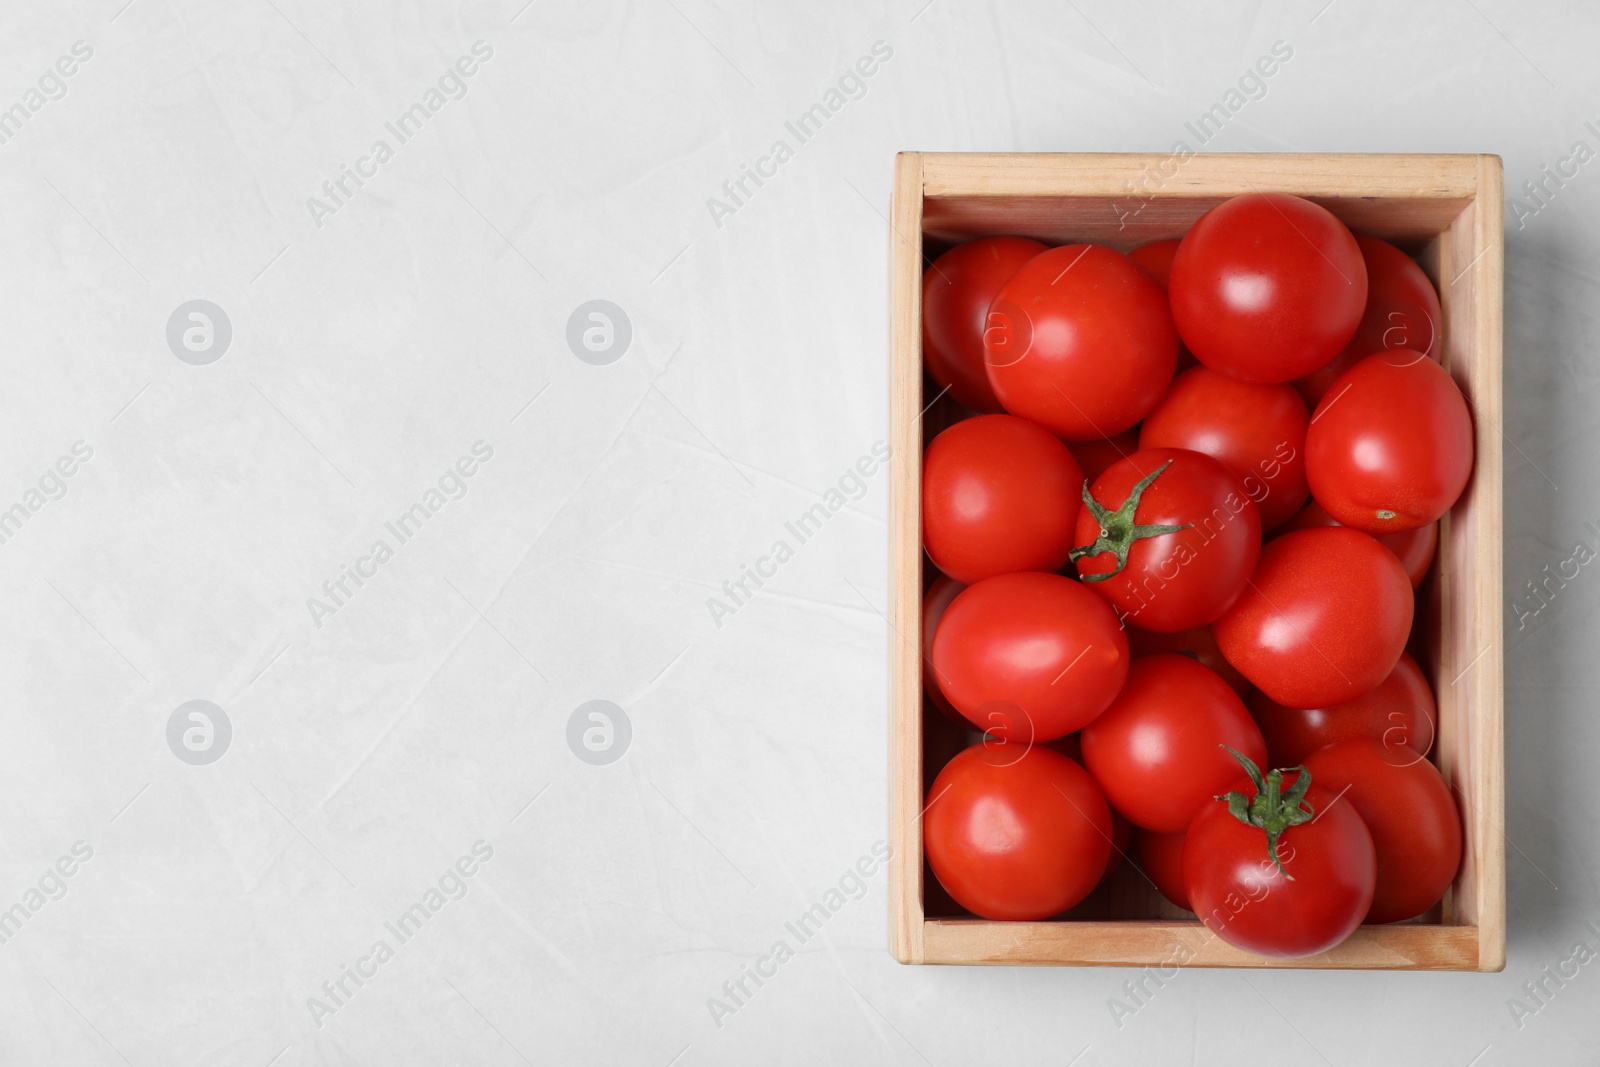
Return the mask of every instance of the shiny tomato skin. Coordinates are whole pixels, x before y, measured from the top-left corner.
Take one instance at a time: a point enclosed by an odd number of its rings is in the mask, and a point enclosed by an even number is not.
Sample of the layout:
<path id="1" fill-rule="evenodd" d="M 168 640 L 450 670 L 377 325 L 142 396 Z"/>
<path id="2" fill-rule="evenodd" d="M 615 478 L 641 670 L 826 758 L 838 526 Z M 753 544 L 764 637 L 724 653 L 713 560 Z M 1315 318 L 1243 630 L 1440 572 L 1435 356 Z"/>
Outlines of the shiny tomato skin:
<path id="1" fill-rule="evenodd" d="M 1175 376 L 1165 395 L 1140 425 L 1139 448 L 1182 448 L 1210 455 L 1234 473 L 1257 505 L 1263 530 L 1271 530 L 1293 516 L 1309 498 L 1304 456 L 1309 414 L 1303 401 L 1292 386 L 1282 383 L 1249 384 L 1201 366 Z"/>
<path id="2" fill-rule="evenodd" d="M 1459 871 L 1463 845 L 1460 815 L 1449 788 L 1436 768 L 1424 758 L 1401 762 L 1379 742 L 1360 738 L 1320 749 L 1305 760 L 1314 783 L 1334 793 L 1344 792 L 1342 802 L 1351 804 L 1368 828 L 1377 852 L 1376 890 L 1364 922 L 1379 924 L 1409 919 L 1426 911 L 1439 901 Z"/>
<path id="3" fill-rule="evenodd" d="M 925 549 L 939 570 L 965 585 L 1001 573 L 1026 570 L 1057 571 L 1068 562 L 1080 509 L 1083 476 L 1070 450 L 1046 430 L 1021 418 L 1005 414 L 980 416 L 959 422 L 935 438 L 925 453 L 923 476 L 923 529 Z"/>
<path id="4" fill-rule="evenodd" d="M 1003 409 L 989 384 L 983 356 L 983 337 L 989 306 L 1003 285 L 1026 263 L 1048 247 L 1027 238 L 1004 236 L 975 239 L 949 250 L 934 260 L 924 273 L 922 310 L 924 366 L 941 388 L 946 387 L 957 402 L 980 413 L 1000 413 Z"/>
<path id="5" fill-rule="evenodd" d="M 1135 658 L 1161 653 L 1174 653 L 1188 656 L 1218 674 L 1242 700 L 1248 697 L 1255 691 L 1250 682 L 1231 665 L 1222 654 L 1210 626 L 1174 633 L 1156 633 L 1130 624 L 1125 627 L 1131 655 Z"/>
<path id="6" fill-rule="evenodd" d="M 1063 912 L 1087 896 L 1107 869 L 1113 829 L 1110 810 L 1098 786 L 1077 763 L 1041 745 L 978 743 L 956 756 L 932 782 L 923 819 L 925 851 L 936 878 L 958 904 L 982 918 L 1005 921 L 1041 920 Z"/>
<path id="7" fill-rule="evenodd" d="M 1286 382 L 1308 375 L 1330 362 L 1353 337 L 1367 302 L 1367 278 L 1359 247 L 1350 231 L 1327 210 L 1302 198 L 1282 193 L 1252 193 L 1232 198 L 1205 213 L 1185 235 L 1173 261 L 1168 289 L 1173 316 L 1183 341 L 1204 366 L 1251 382 Z"/>
<path id="8" fill-rule="evenodd" d="M 1227 659 L 1272 700 L 1287 707 L 1316 708 L 1348 703 L 1375 688 L 1395 668 L 1409 635 L 1415 607 L 1408 577 L 1395 555 L 1369 535 L 1341 526 L 1291 532 L 1266 544 L 1244 594 L 1212 625 L 1218 644 Z"/>
<path id="9" fill-rule="evenodd" d="M 1101 438 L 1090 441 L 1073 441 L 1068 446 L 1078 461 L 1085 478 L 1091 482 L 1113 464 L 1139 451 L 1139 428 L 1132 428 L 1109 438 Z"/>
<path id="10" fill-rule="evenodd" d="M 1313 496 L 1339 523 L 1377 535 L 1415 529 L 1438 520 L 1463 492 L 1472 471 L 1474 452 L 1472 417 L 1465 400 L 1449 373 L 1420 353 L 1397 348 L 1361 360 L 1334 383 L 1319 404 L 1306 438 L 1306 469 Z"/>
<path id="11" fill-rule="evenodd" d="M 1268 957 L 1297 958 L 1324 952 L 1342 942 L 1362 922 L 1373 899 L 1376 882 L 1376 856 L 1372 836 L 1353 806 L 1335 801 L 1336 793 L 1324 787 L 1315 775 L 1306 797 L 1317 817 L 1286 829 L 1279 839 L 1279 853 L 1290 882 L 1269 859 L 1266 832 L 1235 819 L 1222 799 L 1202 807 L 1187 832 L 1182 861 L 1185 885 L 1194 911 L 1215 934 L 1236 947 Z M 1255 786 L 1245 777 L 1230 788 L 1254 798 Z M 1296 776 L 1284 775 L 1286 791 Z"/>
<path id="12" fill-rule="evenodd" d="M 1105 792 L 1113 808 L 1138 827 L 1162 833 L 1182 833 L 1197 809 L 1235 780 L 1240 766 L 1223 745 L 1241 752 L 1260 765 L 1266 763 L 1267 751 L 1261 732 L 1236 694 L 1218 675 L 1184 655 L 1160 654 L 1133 661 L 1123 688 L 1107 710 L 1082 729 L 1082 747 L 1085 765 Z"/>
<path id="13" fill-rule="evenodd" d="M 1423 352 L 1436 363 L 1440 359 L 1442 314 L 1438 297 L 1430 280 L 1415 261 L 1390 243 L 1362 234 L 1354 235 L 1368 273 L 1368 296 L 1362 319 L 1353 338 L 1333 361 L 1323 368 L 1294 382 L 1308 405 L 1314 407 L 1335 380 L 1358 361 L 1380 351 L 1403 348 Z"/>
<path id="14" fill-rule="evenodd" d="M 1395 763 L 1408 763 L 1426 758 L 1436 735 L 1437 711 L 1433 693 L 1415 660 L 1404 651 L 1390 674 L 1377 687 L 1348 703 L 1328 708 L 1300 709 L 1283 707 L 1258 691 L 1246 702 L 1265 739 L 1271 766 L 1281 767 L 1299 765 L 1320 748 L 1352 739 L 1369 739 L 1383 746 Z"/>
<path id="15" fill-rule="evenodd" d="M 1432 563 L 1437 551 L 1439 529 L 1436 522 L 1412 530 L 1376 535 L 1378 540 L 1394 553 L 1405 569 L 1413 589 L 1419 588 Z M 1314 498 L 1295 516 L 1272 533 L 1276 536 L 1298 529 L 1342 525 L 1332 518 Z"/>
<path id="16" fill-rule="evenodd" d="M 1004 741 L 1047 741 L 1080 729 L 1108 707 L 1127 677 L 1129 656 L 1126 638 L 1109 606 L 1079 583 L 1056 574 L 1017 572 L 978 581 L 959 594 L 945 611 L 933 643 L 933 664 L 948 699 L 971 723 Z"/>
<path id="17" fill-rule="evenodd" d="M 1050 249 L 1033 258 L 1006 283 L 991 306 L 984 340 L 988 379 L 1005 410 L 1035 421 L 1066 441 L 1093 440 L 1115 435 L 1135 425 L 1159 399 L 1174 371 L 1179 343 L 1164 292 L 1145 271 L 1119 252 L 1100 245 L 1069 245 Z"/>
<path id="18" fill-rule="evenodd" d="M 944 612 L 953 600 L 966 586 L 941 573 L 924 593 L 921 621 L 922 643 L 921 653 L 924 694 L 945 716 L 961 726 L 968 725 L 967 720 L 956 711 L 940 688 L 932 663 L 933 638 Z"/>
<path id="19" fill-rule="evenodd" d="M 1244 588 L 1260 551 L 1261 531 L 1259 513 L 1236 476 L 1211 457 L 1185 449 L 1145 449 L 1109 467 L 1094 483 L 1090 494 L 1104 507 L 1116 511 L 1141 479 L 1171 461 L 1144 492 L 1133 518 L 1141 525 L 1187 526 L 1178 532 L 1147 537 L 1132 543 L 1124 570 L 1097 581 L 1091 576 L 1112 573 L 1117 563 L 1109 551 L 1079 558 L 1076 569 L 1087 585 L 1116 607 L 1119 617 L 1146 630 L 1172 634 L 1210 624 L 1237 599 Z M 1099 524 L 1086 507 L 1079 513 L 1076 544 L 1091 546 L 1099 535 Z"/>
<path id="20" fill-rule="evenodd" d="M 1163 834 L 1141 829 L 1134 831 L 1134 850 L 1139 866 L 1164 897 L 1174 905 L 1185 910 L 1192 910 L 1183 881 L 1182 858 L 1185 837 L 1184 833 Z"/>

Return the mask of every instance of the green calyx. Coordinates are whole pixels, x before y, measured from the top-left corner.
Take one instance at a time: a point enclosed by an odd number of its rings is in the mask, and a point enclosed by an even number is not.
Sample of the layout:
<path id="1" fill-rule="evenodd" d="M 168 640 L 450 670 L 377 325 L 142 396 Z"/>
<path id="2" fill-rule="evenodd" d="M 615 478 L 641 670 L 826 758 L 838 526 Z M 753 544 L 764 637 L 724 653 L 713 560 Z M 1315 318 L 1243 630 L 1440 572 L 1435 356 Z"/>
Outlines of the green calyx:
<path id="1" fill-rule="evenodd" d="M 1120 507 L 1114 511 L 1108 510 L 1092 497 L 1087 479 L 1082 490 L 1082 501 L 1099 525 L 1099 536 L 1092 544 L 1076 548 L 1069 554 L 1071 562 L 1110 551 L 1116 559 L 1115 569 L 1105 573 L 1080 575 L 1081 580 L 1092 582 L 1103 581 L 1121 572 L 1127 565 L 1129 551 L 1134 543 L 1144 538 L 1179 532 L 1190 525 L 1137 524 L 1134 515 L 1143 494 L 1173 460 L 1169 460 L 1135 484 Z"/>
<path id="2" fill-rule="evenodd" d="M 1256 797 L 1251 798 L 1236 790 L 1214 798 L 1226 801 L 1230 813 L 1241 822 L 1264 830 L 1267 836 L 1269 857 L 1282 875 L 1291 882 L 1294 878 L 1283 867 L 1278 850 L 1279 837 L 1286 829 L 1312 820 L 1315 814 L 1313 807 L 1304 799 L 1311 783 L 1311 774 L 1302 766 L 1287 768 L 1298 776 L 1287 792 L 1282 789 L 1283 769 L 1273 769 L 1264 776 L 1250 758 L 1226 745 L 1221 745 L 1241 764 L 1257 789 Z"/>

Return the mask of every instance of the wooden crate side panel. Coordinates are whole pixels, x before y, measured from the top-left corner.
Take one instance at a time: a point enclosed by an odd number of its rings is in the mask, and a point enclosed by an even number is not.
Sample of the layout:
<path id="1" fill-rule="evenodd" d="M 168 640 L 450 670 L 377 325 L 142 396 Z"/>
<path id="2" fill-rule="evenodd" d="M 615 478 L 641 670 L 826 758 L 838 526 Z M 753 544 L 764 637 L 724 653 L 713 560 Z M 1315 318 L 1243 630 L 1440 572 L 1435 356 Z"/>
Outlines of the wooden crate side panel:
<path id="1" fill-rule="evenodd" d="M 1000 197 L 954 197 L 925 201 L 928 237 L 944 246 L 985 235 L 1012 234 L 1055 244 L 1089 241 L 1126 251 L 1145 243 L 1181 234 L 1203 214 L 1229 197 L 1183 197 L 1164 194 L 1141 205 L 1137 199 Z M 1421 245 L 1450 224 L 1463 208 L 1465 201 L 1414 201 L 1407 203 L 1308 196 L 1343 219 L 1352 229 L 1386 239 L 1410 250 Z"/>
<path id="2" fill-rule="evenodd" d="M 1478 931 L 1474 928 L 1403 925 L 1361 927 L 1336 948 L 1318 956 L 1284 960 L 1257 956 L 1224 943 L 1198 922 L 1131 921 L 1102 923 L 993 923 L 976 920 L 938 920 L 927 922 L 925 962 L 951 964 L 1016 964 L 1102 966 L 1254 967 L 1288 969 L 1400 969 L 1473 970 L 1479 967 Z"/>
<path id="3" fill-rule="evenodd" d="M 918 427 L 922 403 L 921 312 L 922 243 L 922 171 L 920 154 L 903 153 L 897 159 L 889 239 L 892 245 L 891 296 L 892 317 L 891 410 L 892 468 L 890 542 L 890 729 L 890 825 L 892 854 L 889 885 L 891 953 L 903 963 L 923 962 L 923 864 L 920 820 L 922 768 L 920 633 L 921 554 L 920 541 L 920 489 L 921 445 Z"/>
<path id="4" fill-rule="evenodd" d="M 1477 157 L 1466 155 L 1433 156 L 1201 154 L 1184 159 L 1139 154 L 931 154 L 924 156 L 925 212 L 929 237 L 949 243 L 983 234 L 1014 233 L 1048 241 L 1091 240 L 1123 248 L 1181 233 L 1206 210 L 1243 191 L 1266 189 L 1296 193 L 1328 206 L 1355 229 L 1410 245 L 1420 245 L 1449 226 L 1477 192 Z"/>
<path id="5" fill-rule="evenodd" d="M 1298 195 L 1369 199 L 1445 200 L 1463 205 L 1478 194 L 1480 156 L 1465 154 L 1408 155 L 1360 154 L 1195 154 L 1164 169 L 1160 154 L 929 153 L 921 155 L 926 196 L 1126 197 L 1132 184 L 1160 196 L 1210 196 L 1222 199 L 1256 188 L 1290 192 Z"/>
<path id="6" fill-rule="evenodd" d="M 1469 830 L 1463 872 L 1457 882 L 1456 903 L 1459 919 L 1481 927 L 1481 970 L 1499 970 L 1505 965 L 1503 762 L 1503 376 L 1502 333 L 1503 275 L 1503 210 L 1501 165 L 1498 156 L 1480 156 L 1479 197 L 1451 226 L 1449 287 L 1461 313 L 1455 319 L 1462 324 L 1451 345 L 1449 369 L 1474 410 L 1476 459 L 1473 481 L 1449 518 L 1447 547 L 1455 563 L 1450 569 L 1449 610 L 1443 619 L 1445 675 L 1438 682 L 1460 709 L 1459 728 L 1450 739 L 1449 757 L 1454 765 L 1452 784 Z"/>

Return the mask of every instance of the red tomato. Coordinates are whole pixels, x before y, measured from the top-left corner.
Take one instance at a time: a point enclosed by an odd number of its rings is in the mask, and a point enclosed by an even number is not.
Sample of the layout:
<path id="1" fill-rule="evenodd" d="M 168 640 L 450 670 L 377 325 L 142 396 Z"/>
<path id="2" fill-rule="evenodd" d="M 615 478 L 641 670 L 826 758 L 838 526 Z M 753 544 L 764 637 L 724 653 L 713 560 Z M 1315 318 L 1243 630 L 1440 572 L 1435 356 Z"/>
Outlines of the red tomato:
<path id="1" fill-rule="evenodd" d="M 939 435 L 926 450 L 923 473 L 923 531 L 925 548 L 938 569 L 956 580 L 967 584 L 998 574 L 1024 570 L 1057 571 L 1069 561 L 1084 480 L 1075 459 L 1065 445 L 1037 425 L 1011 415 L 990 415 L 964 420 Z"/>
<path id="2" fill-rule="evenodd" d="M 1375 688 L 1394 668 L 1406 644 L 1414 614 L 1413 592 L 1398 559 L 1372 537 L 1344 527 L 1299 530 L 1271 541 L 1261 550 L 1260 560 L 1244 594 L 1212 627 L 1219 646 L 1228 660 L 1271 699 L 1290 708 L 1318 708 L 1347 703 Z"/>
<path id="3" fill-rule="evenodd" d="M 1085 478 L 1092 481 L 1116 462 L 1131 455 L 1139 450 L 1139 432 L 1136 427 L 1109 438 L 1101 438 L 1091 441 L 1072 442 L 1069 447 L 1078 461 Z"/>
<path id="4" fill-rule="evenodd" d="M 1116 810 L 1140 828 L 1166 833 L 1183 832 L 1197 809 L 1236 780 L 1240 766 L 1224 745 L 1246 753 L 1254 761 L 1265 763 L 1267 752 L 1263 736 L 1240 699 L 1219 676 L 1185 655 L 1160 654 L 1133 661 L 1124 688 L 1106 711 L 1082 729 L 1084 762 Z"/>
<path id="5" fill-rule="evenodd" d="M 1439 901 L 1459 870 L 1462 853 L 1461 820 L 1450 791 L 1439 772 L 1425 759 L 1399 764 L 1380 742 L 1359 738 L 1324 748 L 1308 757 L 1305 765 L 1319 786 L 1336 794 L 1345 790 L 1342 802 L 1351 805 L 1369 829 L 1376 851 L 1376 891 L 1364 921 L 1379 924 L 1411 918 L 1426 911 Z"/>
<path id="6" fill-rule="evenodd" d="M 1181 242 L 1177 239 L 1167 239 L 1148 243 L 1129 252 L 1128 257 L 1147 271 L 1164 290 L 1168 287 L 1172 263 Z"/>
<path id="7" fill-rule="evenodd" d="M 940 711 L 953 721 L 964 726 L 968 723 L 954 708 L 940 688 L 932 663 L 932 649 L 934 636 L 940 620 L 949 604 L 966 586 L 940 574 L 924 594 L 921 623 L 922 639 L 921 655 L 924 694 Z"/>
<path id="8" fill-rule="evenodd" d="M 1333 948 L 1359 926 L 1374 897 L 1377 862 L 1372 837 L 1353 805 L 1334 801 L 1338 793 L 1293 773 L 1271 771 L 1265 780 L 1252 764 L 1249 777 L 1238 782 L 1234 793 L 1203 806 L 1187 832 L 1183 855 L 1184 882 L 1193 908 L 1208 928 L 1232 945 L 1260 955 L 1283 958 L 1310 956 Z"/>
<path id="9" fill-rule="evenodd" d="M 1140 426 L 1139 448 L 1184 448 L 1210 455 L 1232 471 L 1258 506 L 1263 530 L 1270 530 L 1294 516 L 1309 496 L 1305 472 L 1304 450 L 1309 414 L 1298 392 L 1284 383 L 1255 384 L 1241 381 L 1200 366 L 1175 377 L 1164 396 Z"/>
<path id="10" fill-rule="evenodd" d="M 1263 693 L 1256 693 L 1248 705 L 1266 740 L 1269 761 L 1275 766 L 1296 766 L 1321 747 L 1355 738 L 1370 738 L 1386 749 L 1394 763 L 1408 763 L 1422 760 L 1431 748 L 1436 732 L 1436 705 L 1431 689 L 1413 657 L 1403 652 L 1393 671 L 1376 688 L 1346 704 L 1323 709 L 1292 709 L 1275 703 Z"/>
<path id="11" fill-rule="evenodd" d="M 1137 423 L 1159 399 L 1174 371 L 1178 341 L 1164 293 L 1145 271 L 1122 254 L 1100 245 L 1071 245 L 1051 249 L 1033 258 L 1003 286 L 990 308 L 984 342 L 988 376 L 995 393 L 1007 411 L 1031 419 L 1067 440 L 1095 440 L 1122 432 Z"/>
<path id="12" fill-rule="evenodd" d="M 925 851 L 936 878 L 958 904 L 981 917 L 993 920 L 1040 920 L 1061 913 L 1083 899 L 1100 880 L 1111 851 L 1112 822 L 1109 807 L 1094 780 L 1075 762 L 1043 746 L 980 743 L 957 755 L 932 783 L 923 820 Z"/>
<path id="13" fill-rule="evenodd" d="M 1359 247 L 1350 231 L 1324 207 L 1282 192 L 1238 195 L 1209 211 L 1194 224 L 1183 239 L 1172 266 L 1169 287 L 1172 313 L 1182 339 L 1204 366 L 1249 382 L 1286 382 L 1309 374 L 1330 362 L 1350 340 L 1360 322 L 1367 299 L 1367 278 Z"/>
<path id="14" fill-rule="evenodd" d="M 1081 579 L 1117 608 L 1119 616 L 1147 630 L 1173 633 L 1212 623 L 1239 596 L 1254 566 L 1260 549 L 1260 514 L 1237 478 L 1209 456 L 1182 449 L 1145 449 L 1111 467 L 1095 481 L 1078 520 L 1077 541 L 1081 547 L 1072 552 Z"/>
<path id="15" fill-rule="evenodd" d="M 1178 238 L 1155 241 L 1139 247 L 1128 253 L 1128 257 L 1145 269 L 1165 291 L 1168 287 L 1172 261 L 1181 242 Z M 1198 365 L 1198 361 L 1185 345 L 1180 344 L 1176 368 L 1179 373 Z"/>
<path id="16" fill-rule="evenodd" d="M 1377 534 L 1377 539 L 1394 553 L 1405 569 L 1413 589 L 1420 587 L 1435 556 L 1438 542 L 1438 523 L 1433 523 L 1415 529 L 1389 534 Z M 1298 529 L 1341 525 L 1329 515 L 1317 501 L 1311 499 L 1297 515 L 1275 531 L 1274 536 Z"/>
<path id="17" fill-rule="evenodd" d="M 1192 910 L 1183 881 L 1182 858 L 1185 833 L 1161 834 L 1141 829 L 1134 832 L 1135 853 L 1140 867 L 1163 896 L 1174 905 L 1185 910 Z"/>
<path id="18" fill-rule="evenodd" d="M 1210 627 L 1202 627 L 1191 630 L 1168 634 L 1147 631 L 1129 624 L 1126 629 L 1131 655 L 1135 658 L 1161 653 L 1175 653 L 1188 656 L 1216 673 L 1244 700 L 1255 690 L 1249 681 L 1232 666 L 1221 653 Z"/>
<path id="19" fill-rule="evenodd" d="M 1077 730 L 1100 714 L 1111 702 L 1126 679 L 1129 661 L 1126 638 L 1109 606 L 1077 582 L 1056 574 L 1017 572 L 979 581 L 960 593 L 946 610 L 933 640 L 933 664 L 948 699 L 970 722 L 1003 740 L 1024 742 L 1049 740 Z"/>
<path id="20" fill-rule="evenodd" d="M 946 387 L 958 402 L 978 412 L 997 413 L 1003 410 L 988 381 L 983 354 L 983 337 L 989 305 L 1001 288 L 1023 265 L 1048 247 L 1030 239 L 1006 236 L 981 238 L 958 246 L 940 255 L 925 271 L 923 282 L 923 350 L 925 367 L 941 388 Z"/>
<path id="21" fill-rule="evenodd" d="M 1414 261 L 1396 247 L 1376 238 L 1356 233 L 1355 237 L 1368 273 L 1368 295 L 1364 313 L 1356 333 L 1344 349 L 1328 366 L 1294 382 L 1309 406 L 1315 406 L 1333 382 L 1358 361 L 1372 354 L 1390 349 L 1410 349 L 1423 352 L 1432 360 L 1439 361 L 1442 317 L 1438 296 L 1426 275 Z"/>
<path id="22" fill-rule="evenodd" d="M 1396 349 L 1363 359 L 1337 380 L 1319 403 L 1306 438 L 1307 474 L 1314 497 L 1339 522 L 1377 535 L 1422 527 L 1440 518 L 1458 499 L 1471 474 L 1474 452 L 1472 416 L 1459 389 L 1443 367 L 1416 352 Z"/>

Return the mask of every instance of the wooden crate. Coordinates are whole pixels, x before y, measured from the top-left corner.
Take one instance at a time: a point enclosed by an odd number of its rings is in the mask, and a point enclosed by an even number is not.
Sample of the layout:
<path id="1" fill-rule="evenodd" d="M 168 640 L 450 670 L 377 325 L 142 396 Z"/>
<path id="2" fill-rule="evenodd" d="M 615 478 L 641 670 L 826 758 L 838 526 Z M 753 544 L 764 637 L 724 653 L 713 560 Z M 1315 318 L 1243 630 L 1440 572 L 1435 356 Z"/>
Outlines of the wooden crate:
<path id="1" fill-rule="evenodd" d="M 893 514 L 890 536 L 893 587 L 890 770 L 890 940 L 893 956 L 905 963 L 1501 970 L 1505 960 L 1502 694 L 1502 164 L 1494 155 L 1205 155 L 902 153 L 897 160 L 891 227 Z M 920 325 L 921 280 L 926 262 L 952 244 L 982 235 L 1016 234 L 1050 243 L 1095 242 L 1125 250 L 1152 240 L 1179 236 L 1205 211 L 1233 195 L 1254 191 L 1288 191 L 1322 204 L 1355 230 L 1390 240 L 1415 255 L 1438 287 L 1443 313 L 1443 361 L 1474 409 L 1477 453 L 1474 479 L 1442 523 L 1437 562 L 1421 599 L 1422 663 L 1436 691 L 1440 716 L 1433 758 L 1456 794 L 1465 826 L 1463 868 L 1442 905 L 1420 921 L 1363 928 L 1326 954 L 1299 960 L 1270 960 L 1232 947 L 1134 881 L 1125 881 L 1116 921 L 1007 922 L 929 917 L 921 831 L 925 746 L 919 626 L 924 554 L 920 543 L 921 413 L 934 396 L 925 394 Z"/>

